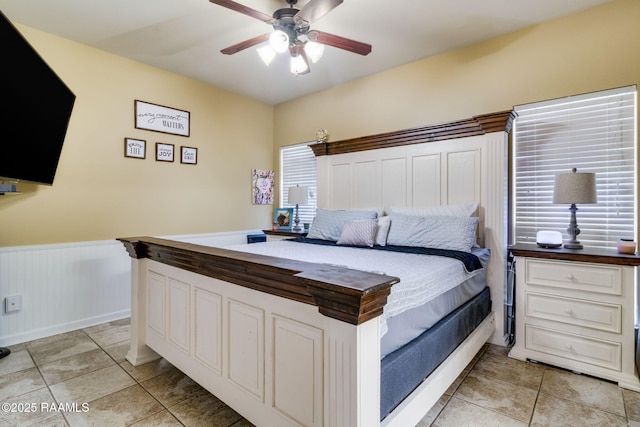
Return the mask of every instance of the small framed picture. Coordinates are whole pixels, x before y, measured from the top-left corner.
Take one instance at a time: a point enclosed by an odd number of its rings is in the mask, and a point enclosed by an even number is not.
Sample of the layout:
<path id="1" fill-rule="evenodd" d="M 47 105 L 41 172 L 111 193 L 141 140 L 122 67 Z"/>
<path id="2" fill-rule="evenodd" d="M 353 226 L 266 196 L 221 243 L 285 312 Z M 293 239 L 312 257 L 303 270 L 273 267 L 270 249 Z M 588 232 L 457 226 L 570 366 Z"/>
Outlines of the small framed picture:
<path id="1" fill-rule="evenodd" d="M 184 146 L 181 146 L 181 163 L 186 164 L 193 164 L 193 165 L 197 164 L 197 148 Z"/>
<path id="2" fill-rule="evenodd" d="M 174 162 L 174 144 L 156 143 L 156 161 Z"/>
<path id="3" fill-rule="evenodd" d="M 129 138 L 124 138 L 124 153 L 125 157 L 144 159 L 146 158 L 146 141 L 144 140 Z"/>
<path id="4" fill-rule="evenodd" d="M 275 210 L 273 222 L 278 224 L 278 230 L 289 230 L 292 228 L 293 214 L 293 208 L 279 208 Z"/>

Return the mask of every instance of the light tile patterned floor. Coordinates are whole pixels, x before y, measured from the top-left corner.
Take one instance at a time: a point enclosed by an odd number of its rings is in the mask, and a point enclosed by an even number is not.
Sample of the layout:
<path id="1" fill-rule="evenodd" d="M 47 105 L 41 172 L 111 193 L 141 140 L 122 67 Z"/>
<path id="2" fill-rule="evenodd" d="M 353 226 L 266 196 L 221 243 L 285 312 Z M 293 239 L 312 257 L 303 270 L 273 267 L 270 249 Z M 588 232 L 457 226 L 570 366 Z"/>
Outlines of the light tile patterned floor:
<path id="1" fill-rule="evenodd" d="M 12 413 L 0 413 L 0 426 L 199 426 L 246 427 L 252 425 L 238 414 L 163 359 L 136 367 L 125 360 L 129 339 L 129 319 L 125 319 L 10 347 L 13 353 L 0 361 L 0 401 L 58 409 L 57 403 L 78 403 L 68 411 L 58 410 Z M 640 426 L 640 394 L 622 389 L 611 383 L 542 365 L 521 362 L 507 357 L 506 349 L 490 345 L 483 349 L 418 426 L 458 427 L 463 426 Z"/>

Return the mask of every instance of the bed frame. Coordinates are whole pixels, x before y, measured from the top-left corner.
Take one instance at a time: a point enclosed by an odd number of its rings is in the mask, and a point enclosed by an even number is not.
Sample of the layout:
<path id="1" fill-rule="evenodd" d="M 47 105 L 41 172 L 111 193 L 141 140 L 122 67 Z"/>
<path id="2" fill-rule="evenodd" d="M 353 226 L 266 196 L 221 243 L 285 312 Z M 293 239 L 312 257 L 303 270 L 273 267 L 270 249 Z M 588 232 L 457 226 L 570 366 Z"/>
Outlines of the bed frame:
<path id="1" fill-rule="evenodd" d="M 487 273 L 494 310 L 482 323 L 424 382 L 384 419 L 380 421 L 380 329 L 377 317 L 381 314 L 391 287 L 398 278 L 321 264 L 308 263 L 148 237 L 119 238 L 132 258 L 131 348 L 126 358 L 135 366 L 162 356 L 257 426 L 414 426 L 441 396 L 487 341 L 504 346 L 504 283 L 507 137 L 513 115 L 508 111 L 440 125 L 312 146 L 318 160 L 318 198 L 324 208 L 365 208 L 389 206 L 422 206 L 478 202 L 480 222 L 478 242 L 493 251 Z"/>

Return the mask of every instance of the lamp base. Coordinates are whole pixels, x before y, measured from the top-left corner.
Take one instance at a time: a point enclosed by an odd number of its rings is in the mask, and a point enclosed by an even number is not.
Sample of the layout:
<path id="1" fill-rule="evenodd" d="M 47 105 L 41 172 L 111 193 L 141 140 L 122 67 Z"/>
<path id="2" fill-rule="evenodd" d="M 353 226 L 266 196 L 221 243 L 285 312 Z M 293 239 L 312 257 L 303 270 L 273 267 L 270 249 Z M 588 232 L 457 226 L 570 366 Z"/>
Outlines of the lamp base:
<path id="1" fill-rule="evenodd" d="M 299 204 L 296 204 L 295 209 L 295 213 L 294 224 L 295 224 L 292 229 L 292 231 L 299 232 L 303 230 L 299 224 L 300 221 L 299 216 Z"/>
<path id="2" fill-rule="evenodd" d="M 567 249 L 583 249 L 583 245 L 578 242 L 569 242 L 562 245 Z"/>
<path id="3" fill-rule="evenodd" d="M 575 204 L 576 203 L 572 203 L 569 209 L 571 214 L 570 223 L 569 227 L 567 229 L 570 239 L 568 242 L 564 244 L 564 248 L 569 249 L 583 249 L 583 245 L 577 240 L 577 237 L 580 233 L 576 218 L 576 211 L 578 210 Z"/>

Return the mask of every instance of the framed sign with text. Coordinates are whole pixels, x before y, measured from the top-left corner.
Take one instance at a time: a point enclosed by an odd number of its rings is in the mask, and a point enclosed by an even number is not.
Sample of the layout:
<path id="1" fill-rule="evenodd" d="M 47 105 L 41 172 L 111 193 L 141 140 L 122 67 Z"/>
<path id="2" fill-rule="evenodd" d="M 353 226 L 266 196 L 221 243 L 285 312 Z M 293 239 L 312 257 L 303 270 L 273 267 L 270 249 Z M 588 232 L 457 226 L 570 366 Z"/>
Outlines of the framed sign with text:
<path id="1" fill-rule="evenodd" d="M 197 164 L 197 148 L 193 147 L 189 147 L 183 146 L 181 148 L 181 163 L 186 164 Z"/>
<path id="2" fill-rule="evenodd" d="M 156 145 L 156 161 L 174 162 L 174 144 L 169 144 L 161 143 L 157 142 Z"/>
<path id="3" fill-rule="evenodd" d="M 125 138 L 125 157 L 137 158 L 141 159 L 145 159 L 146 155 L 146 141 L 138 139 L 130 138 Z"/>
<path id="4" fill-rule="evenodd" d="M 189 137 L 190 133 L 190 112 L 141 101 L 135 99 L 135 128 Z"/>

